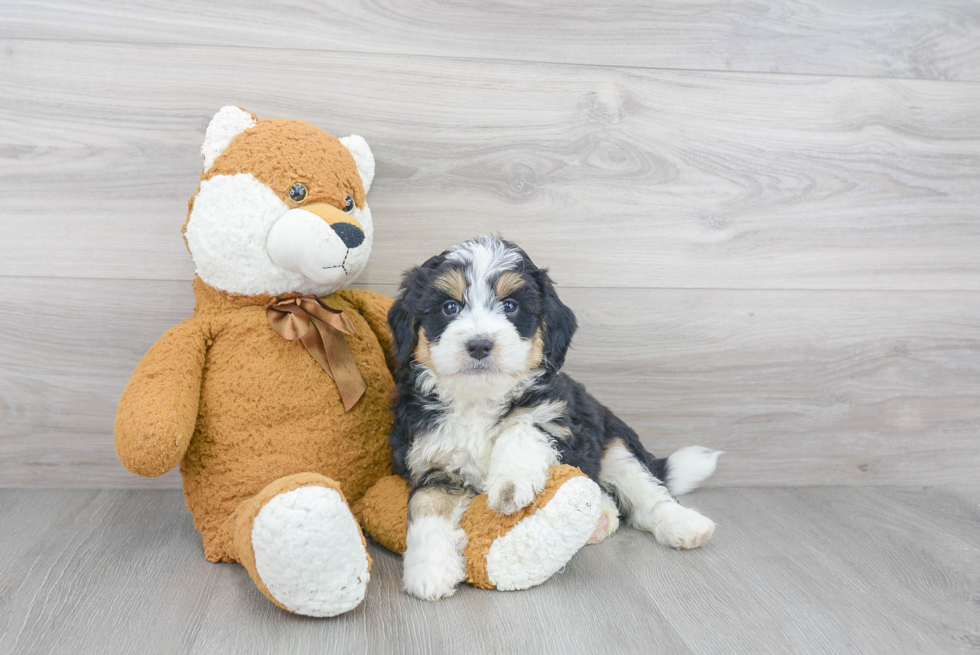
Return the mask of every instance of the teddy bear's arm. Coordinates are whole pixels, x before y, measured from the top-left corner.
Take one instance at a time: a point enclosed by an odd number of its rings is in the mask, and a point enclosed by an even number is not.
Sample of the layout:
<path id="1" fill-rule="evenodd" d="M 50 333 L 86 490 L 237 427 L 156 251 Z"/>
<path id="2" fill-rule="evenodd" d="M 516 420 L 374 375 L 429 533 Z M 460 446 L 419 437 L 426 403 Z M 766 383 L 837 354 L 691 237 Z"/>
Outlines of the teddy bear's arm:
<path id="1" fill-rule="evenodd" d="M 340 291 L 354 307 L 358 309 L 369 325 L 387 354 L 390 369 L 392 365 L 391 356 L 393 352 L 392 347 L 392 336 L 387 320 L 388 313 L 395 300 L 391 298 L 368 290 L 348 288 Z"/>
<path id="2" fill-rule="evenodd" d="M 139 363 L 122 394 L 118 405 L 114 430 L 117 455 L 127 469 L 142 476 L 153 477 L 163 474 L 177 465 L 183 456 L 193 435 L 199 408 L 201 384 L 207 346 L 205 336 L 198 321 L 192 318 L 170 329 L 152 346 Z"/>

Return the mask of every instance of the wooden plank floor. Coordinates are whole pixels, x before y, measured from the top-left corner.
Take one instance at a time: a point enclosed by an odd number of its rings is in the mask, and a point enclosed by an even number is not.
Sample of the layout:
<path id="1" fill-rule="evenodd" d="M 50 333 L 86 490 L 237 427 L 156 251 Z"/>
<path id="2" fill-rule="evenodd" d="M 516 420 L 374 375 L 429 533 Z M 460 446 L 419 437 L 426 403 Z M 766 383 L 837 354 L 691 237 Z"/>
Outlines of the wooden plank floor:
<path id="1" fill-rule="evenodd" d="M 353 652 L 552 653 L 623 652 L 702 653 L 975 653 L 980 642 L 980 487 L 934 488 L 908 487 L 828 488 L 705 489 L 684 500 L 719 522 L 715 539 L 701 551 L 679 552 L 659 547 L 647 534 L 625 529 L 601 545 L 584 548 L 554 579 L 530 591 L 505 593 L 463 588 L 452 598 L 433 604 L 416 600 L 399 591 L 400 559 L 373 545 L 374 569 L 366 601 L 354 611 L 336 619 L 318 620 L 289 615 L 265 601 L 239 566 L 207 563 L 178 491 L 2 490 L 0 500 L 0 653 L 186 653 Z"/>

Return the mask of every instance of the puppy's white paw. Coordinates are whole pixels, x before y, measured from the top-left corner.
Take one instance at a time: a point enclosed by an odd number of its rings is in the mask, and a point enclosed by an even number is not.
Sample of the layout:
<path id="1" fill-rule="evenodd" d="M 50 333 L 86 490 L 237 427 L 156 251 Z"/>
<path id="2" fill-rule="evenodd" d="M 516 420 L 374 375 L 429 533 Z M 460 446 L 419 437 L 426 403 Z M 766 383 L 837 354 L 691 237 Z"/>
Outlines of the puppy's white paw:
<path id="1" fill-rule="evenodd" d="M 654 533 L 658 542 L 671 547 L 681 549 L 694 549 L 707 542 L 713 534 L 715 525 L 713 521 L 694 510 L 675 503 L 662 503 L 654 510 L 657 515 Z"/>
<path id="2" fill-rule="evenodd" d="M 544 481 L 539 486 L 535 485 L 529 480 L 516 480 L 504 479 L 491 484 L 487 492 L 489 506 L 499 514 L 510 515 L 528 506 L 544 488 Z"/>
<path id="3" fill-rule="evenodd" d="M 616 531 L 620 525 L 619 510 L 614 501 L 608 494 L 603 493 L 602 496 L 599 522 L 594 532 L 587 542 L 587 544 L 595 544 L 599 543 Z"/>
<path id="4" fill-rule="evenodd" d="M 436 600 L 453 595 L 458 584 L 466 579 L 466 563 L 462 553 L 467 541 L 466 533 L 461 529 L 454 528 L 444 518 L 432 516 L 415 520 L 410 524 L 406 539 L 407 547 L 404 556 L 403 589 L 411 595 L 424 600 Z"/>
<path id="5" fill-rule="evenodd" d="M 457 585 L 465 578 L 465 567 L 461 574 L 453 563 L 440 564 L 430 561 L 427 566 L 415 567 L 411 570 L 406 568 L 403 580 L 403 588 L 409 594 L 419 599 L 432 601 L 451 596 L 455 593 Z"/>

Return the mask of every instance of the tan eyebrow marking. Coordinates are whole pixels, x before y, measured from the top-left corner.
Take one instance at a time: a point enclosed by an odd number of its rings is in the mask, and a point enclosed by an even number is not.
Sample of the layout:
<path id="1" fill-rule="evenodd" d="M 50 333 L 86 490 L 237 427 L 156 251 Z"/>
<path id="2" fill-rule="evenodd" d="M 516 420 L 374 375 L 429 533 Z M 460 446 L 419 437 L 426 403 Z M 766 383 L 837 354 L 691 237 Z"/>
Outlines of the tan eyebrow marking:
<path id="1" fill-rule="evenodd" d="M 503 300 L 519 289 L 527 285 L 525 281 L 517 272 L 509 271 L 500 275 L 496 282 L 496 292 L 499 299 Z"/>
<path id="2" fill-rule="evenodd" d="M 433 284 L 435 288 L 443 291 L 455 299 L 461 302 L 463 301 L 467 285 L 464 277 L 462 273 L 459 269 L 451 269 L 438 277 Z"/>

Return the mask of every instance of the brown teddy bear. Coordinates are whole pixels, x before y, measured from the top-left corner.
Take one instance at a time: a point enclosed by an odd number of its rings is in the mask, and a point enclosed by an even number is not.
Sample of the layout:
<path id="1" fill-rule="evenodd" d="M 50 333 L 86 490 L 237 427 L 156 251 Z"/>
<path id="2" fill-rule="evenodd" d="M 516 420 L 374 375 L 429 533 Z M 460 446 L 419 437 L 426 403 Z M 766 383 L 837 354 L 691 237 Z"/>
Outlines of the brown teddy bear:
<path id="1" fill-rule="evenodd" d="M 208 560 L 242 563 L 260 590 L 279 607 L 304 615 L 332 616 L 355 608 L 365 596 L 371 563 L 360 526 L 391 550 L 403 552 L 408 494 L 405 480 L 390 476 L 389 434 L 393 383 L 387 356 L 391 344 L 386 318 L 392 300 L 362 289 L 343 289 L 363 271 L 371 250 L 374 224 L 365 198 L 376 169 L 370 148 L 361 136 L 338 138 L 302 121 L 258 118 L 238 107 L 224 107 L 210 121 L 202 148 L 204 168 L 184 226 L 185 241 L 197 267 L 194 315 L 162 336 L 141 360 L 120 399 L 115 424 L 116 449 L 121 462 L 134 473 L 156 477 L 180 463 L 186 503 L 202 536 Z M 548 487 L 529 508 L 511 516 L 498 516 L 477 499 L 464 517 L 467 580 L 479 586 L 512 590 L 540 583 L 564 565 L 592 534 L 599 517 L 599 489 L 575 469 L 555 466 Z"/>

